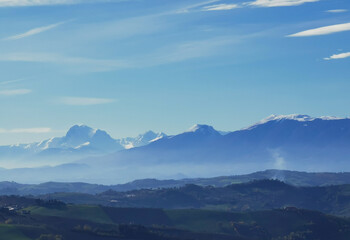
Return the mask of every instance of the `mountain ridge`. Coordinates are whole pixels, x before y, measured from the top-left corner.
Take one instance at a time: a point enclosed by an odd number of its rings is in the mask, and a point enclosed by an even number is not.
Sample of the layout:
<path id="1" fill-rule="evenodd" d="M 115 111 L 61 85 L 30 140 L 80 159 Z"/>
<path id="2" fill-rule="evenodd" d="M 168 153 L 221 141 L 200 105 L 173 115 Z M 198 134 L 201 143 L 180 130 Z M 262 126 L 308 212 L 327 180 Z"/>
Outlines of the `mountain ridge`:
<path id="1" fill-rule="evenodd" d="M 113 145 L 113 151 L 104 150 L 97 155 L 91 150 L 93 145 L 98 146 L 93 142 L 94 136 L 99 136 L 114 145 L 114 140 L 105 132 L 83 127 L 83 134 L 78 136 L 79 141 L 67 141 L 75 144 L 79 143 L 78 148 L 65 148 L 62 154 L 61 149 L 52 148 L 44 152 L 50 151 L 51 155 L 60 157 L 68 162 L 89 166 L 70 176 L 65 172 L 60 173 L 70 181 L 78 179 L 90 179 L 95 182 L 109 184 L 147 178 L 157 178 L 161 179 L 194 177 L 201 178 L 237 174 L 242 174 L 270 169 L 279 169 L 314 172 L 336 171 L 350 171 L 350 118 L 325 117 L 315 118 L 305 115 L 283 115 L 281 116 L 272 116 L 257 123 L 253 127 L 223 134 L 208 125 L 198 124 L 188 130 L 176 135 L 169 136 L 148 132 L 133 139 L 127 139 L 122 143 L 134 148 L 117 151 Z M 23 179 L 9 173 L 21 174 L 16 170 L 9 170 L 6 176 L 11 177 L 7 180 Z M 86 156 L 77 154 L 75 161 L 70 161 L 68 157 L 85 150 Z M 44 165 L 50 165 L 45 155 L 42 159 L 44 160 Z M 101 149 L 107 145 L 102 144 Z"/>
<path id="2" fill-rule="evenodd" d="M 245 183 L 253 181 L 270 179 L 271 180 L 278 180 L 290 185 L 307 187 L 326 186 L 350 184 L 350 172 L 346 173 L 326 173 L 328 172 L 318 173 L 303 172 L 280 170 L 273 169 L 244 175 L 220 176 L 212 178 L 189 178 L 176 180 L 172 179 L 161 180 L 157 179 L 139 179 L 124 184 L 108 185 L 79 182 L 54 182 L 56 181 L 45 182 L 38 184 L 27 184 L 5 181 L 0 183 L 0 195 L 10 195 L 14 194 L 23 195 L 35 195 L 48 194 L 58 192 L 72 192 L 90 194 L 96 194 L 111 190 L 121 192 L 145 189 L 174 188 L 182 187 L 189 184 L 193 184 L 204 187 L 206 186 L 223 187 L 234 184 Z"/>

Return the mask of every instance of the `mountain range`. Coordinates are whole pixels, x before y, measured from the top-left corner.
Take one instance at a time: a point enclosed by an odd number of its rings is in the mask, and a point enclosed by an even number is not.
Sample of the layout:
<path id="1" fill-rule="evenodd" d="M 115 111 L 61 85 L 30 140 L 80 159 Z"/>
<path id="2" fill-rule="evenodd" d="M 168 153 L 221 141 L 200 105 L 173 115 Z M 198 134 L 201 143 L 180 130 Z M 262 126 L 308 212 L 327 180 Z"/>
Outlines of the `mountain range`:
<path id="1" fill-rule="evenodd" d="M 21 144 L 6 146 L 0 146 L 0 157 L 11 160 L 12 159 L 47 159 L 55 159 L 64 157 L 69 162 L 75 159 L 81 158 L 85 156 L 98 155 L 102 155 L 126 149 L 142 146 L 166 136 L 164 133 L 156 133 L 152 131 L 148 131 L 135 137 L 130 137 L 119 139 L 114 139 L 105 131 L 98 129 L 94 129 L 85 125 L 75 125 L 69 129 L 65 136 L 61 137 L 56 137 L 41 141 L 29 144 Z"/>
<path id="2" fill-rule="evenodd" d="M 21 195 L 25 196 L 31 195 L 36 196 L 45 194 L 60 193 L 72 193 L 93 194 L 97 194 L 111 190 L 119 192 L 147 189 L 152 189 L 175 188 L 183 187 L 190 184 L 204 187 L 208 186 L 217 187 L 225 187 L 229 185 L 245 183 L 261 180 L 278 180 L 290 185 L 298 187 L 308 187 L 340 185 L 350 184 L 350 173 L 328 173 L 324 172 L 320 173 L 312 173 L 292 171 L 282 170 L 268 170 L 244 175 L 223 176 L 212 178 L 191 178 L 175 180 L 173 179 L 164 180 L 150 179 L 139 179 L 124 184 L 110 185 L 91 184 L 78 182 L 49 182 L 38 184 L 21 184 L 14 182 L 0 182 L 0 195 Z M 45 169 L 44 171 L 54 174 L 46 169 Z"/>
<path id="3" fill-rule="evenodd" d="M 92 129 L 86 126 L 73 126 L 64 137 L 55 138 L 34 144 L 0 147 L 0 156 L 11 156 L 9 149 L 17 149 L 25 159 L 31 155 L 37 157 L 57 156 L 67 161 L 68 165 L 49 168 L 54 173 L 49 180 L 43 177 L 38 182 L 58 180 L 57 176 L 68 181 L 87 181 L 97 183 L 112 184 L 130 181 L 143 178 L 174 179 L 180 179 L 188 177 L 211 177 L 236 174 L 241 174 L 269 169 L 283 169 L 314 172 L 325 172 L 350 171 L 350 118 L 323 117 L 315 118 L 305 115 L 285 115 L 279 116 L 273 115 L 250 126 L 237 131 L 225 133 L 216 130 L 211 126 L 198 124 L 186 131 L 177 135 L 170 136 L 160 133 L 148 132 L 135 138 L 127 138 L 120 140 L 113 139 L 104 131 Z M 1 178 L 0 180 L 24 180 L 20 178 L 22 170 L 27 173 L 34 169 L 23 169 L 21 170 L 9 170 L 12 174 L 6 174 L 6 170 L 1 170 L 8 179 Z M 75 155 L 74 162 L 70 157 Z M 69 171 L 70 166 L 75 169 Z"/>
<path id="4" fill-rule="evenodd" d="M 314 172 L 350 171 L 350 119 L 329 117 L 312 118 L 306 115 L 288 115 L 284 116 L 271 116 L 249 127 L 223 135 L 209 125 L 197 125 L 185 132 L 174 136 L 168 136 L 144 146 L 114 153 L 107 156 L 85 159 L 81 162 L 97 167 L 96 163 L 109 167 L 103 174 L 111 175 L 121 169 L 132 169 L 131 173 L 141 178 L 166 178 L 166 174 L 175 178 L 179 173 L 183 176 L 208 177 L 223 175 L 241 174 L 269 169 L 283 169 Z"/>

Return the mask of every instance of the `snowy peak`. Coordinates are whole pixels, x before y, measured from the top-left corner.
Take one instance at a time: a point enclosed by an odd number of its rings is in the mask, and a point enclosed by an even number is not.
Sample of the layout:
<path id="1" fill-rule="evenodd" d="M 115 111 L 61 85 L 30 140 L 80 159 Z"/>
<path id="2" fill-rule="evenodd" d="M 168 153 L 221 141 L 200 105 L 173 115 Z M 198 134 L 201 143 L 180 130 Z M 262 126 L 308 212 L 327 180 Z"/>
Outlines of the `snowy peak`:
<path id="1" fill-rule="evenodd" d="M 188 130 L 185 132 L 190 133 L 194 133 L 204 135 L 222 135 L 217 131 L 212 127 L 212 126 L 200 124 L 197 124 L 193 126 Z"/>
<path id="2" fill-rule="evenodd" d="M 265 124 L 269 122 L 279 122 L 288 120 L 302 122 L 310 122 L 318 119 L 327 121 L 330 120 L 336 120 L 349 119 L 347 118 L 341 118 L 330 116 L 314 117 L 308 116 L 310 115 L 295 114 L 292 114 L 288 115 L 270 115 L 270 116 L 266 118 L 247 128 L 241 129 L 244 130 L 249 130 L 254 128 L 260 125 Z"/>
<path id="3" fill-rule="evenodd" d="M 75 125 L 70 128 L 65 136 L 51 139 L 42 142 L 39 146 L 44 147 L 40 150 L 58 149 L 65 150 L 73 150 L 71 149 L 82 151 L 108 152 L 117 151 L 122 149 L 121 145 L 106 132 L 102 130 L 92 128 L 88 126 L 84 125 Z"/>
<path id="4" fill-rule="evenodd" d="M 288 120 L 305 121 L 311 121 L 315 119 L 315 118 L 310 117 L 309 115 L 296 114 L 293 114 L 289 115 L 272 115 L 268 117 L 261 121 L 264 122 L 273 121 Z"/>
<path id="5" fill-rule="evenodd" d="M 64 138 L 65 142 L 70 144 L 71 145 L 78 145 L 86 142 L 90 140 L 95 134 L 97 130 L 91 128 L 85 125 L 75 125 L 69 129 L 65 137 Z"/>
<path id="6" fill-rule="evenodd" d="M 94 129 L 85 125 L 76 125 L 72 127 L 71 127 L 67 133 L 66 136 L 61 139 L 62 145 L 66 145 L 64 146 L 74 148 L 79 148 L 83 146 L 89 146 L 94 147 L 100 149 L 100 148 L 111 147 L 116 144 L 116 140 L 115 140 L 106 132 L 102 130 L 96 129 Z"/>
<path id="7" fill-rule="evenodd" d="M 165 133 L 159 132 L 161 133 L 156 133 L 152 131 L 148 131 L 143 134 L 141 134 L 134 138 L 130 137 L 121 139 L 120 142 L 124 147 L 124 148 L 128 149 L 136 147 L 140 147 L 148 144 L 152 142 L 154 142 L 167 136 Z"/>
<path id="8" fill-rule="evenodd" d="M 291 114 L 289 115 L 272 115 L 261 121 L 262 122 L 274 121 L 289 120 L 293 120 L 303 122 L 309 121 L 313 121 L 317 119 L 326 120 L 337 120 L 346 119 L 344 118 L 340 118 L 331 116 L 313 117 L 308 116 L 310 115 L 295 114 Z"/>

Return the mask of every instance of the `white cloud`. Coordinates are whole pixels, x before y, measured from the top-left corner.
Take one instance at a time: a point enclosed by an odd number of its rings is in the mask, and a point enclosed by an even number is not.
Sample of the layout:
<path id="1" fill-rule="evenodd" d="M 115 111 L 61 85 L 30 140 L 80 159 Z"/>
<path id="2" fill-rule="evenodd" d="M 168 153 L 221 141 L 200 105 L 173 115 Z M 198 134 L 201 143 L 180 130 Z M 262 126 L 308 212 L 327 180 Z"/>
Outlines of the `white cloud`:
<path id="1" fill-rule="evenodd" d="M 47 133 L 52 132 L 52 129 L 50 128 L 17 128 L 15 129 L 0 129 L 0 133 L 27 133 L 34 134 Z"/>
<path id="2" fill-rule="evenodd" d="M 208 0 L 210 1 L 205 1 L 198 3 L 187 6 L 176 11 L 175 13 L 189 13 L 191 9 L 196 9 L 205 5 L 221 1 L 219 0 Z"/>
<path id="3" fill-rule="evenodd" d="M 23 81 L 24 80 L 26 79 L 24 78 L 20 78 L 22 79 L 18 79 L 5 81 L 0 82 L 0 85 L 6 85 L 14 83 Z"/>
<path id="4" fill-rule="evenodd" d="M 328 10 L 325 12 L 332 13 L 341 13 L 349 11 L 346 9 L 334 9 L 332 10 Z"/>
<path id="5" fill-rule="evenodd" d="M 256 1 L 248 3 L 248 5 L 260 7 L 276 7 L 291 6 L 295 6 L 300 5 L 306 3 L 313 2 L 317 2 L 320 0 L 256 0 Z"/>
<path id="6" fill-rule="evenodd" d="M 225 54 L 233 48 L 228 47 L 238 43 L 240 43 L 243 39 L 247 39 L 251 36 L 224 36 L 195 41 L 189 41 L 167 46 L 159 49 L 153 52 L 152 54 L 144 56 L 138 60 L 134 61 L 134 67 L 149 67 L 158 66 L 166 64 L 182 62 L 190 60 L 223 54 Z"/>
<path id="7" fill-rule="evenodd" d="M 75 71 L 92 72 L 114 71 L 124 69 L 132 69 L 157 66 L 176 62 L 180 62 L 196 58 L 204 57 L 218 54 L 225 46 L 236 43 L 242 39 L 242 37 L 232 36 L 220 37 L 197 41 L 190 41 L 164 47 L 154 51 L 150 54 L 146 54 L 127 59 L 94 59 L 78 57 L 72 57 L 51 53 L 13 53 L 0 55 L 0 61 L 15 62 L 40 63 L 60 64 L 70 67 Z"/>
<path id="8" fill-rule="evenodd" d="M 350 31 L 350 23 L 343 23 L 345 24 L 340 24 L 327 26 L 313 29 L 300 32 L 290 35 L 287 36 L 289 37 L 306 37 L 311 36 L 326 35 L 341 32 L 346 31 Z"/>
<path id="9" fill-rule="evenodd" d="M 65 23 L 66 22 L 60 22 L 55 24 L 54 24 L 37 28 L 32 29 L 24 33 L 8 37 L 3 40 L 16 40 L 24 38 L 38 34 L 52 29 L 57 27 Z"/>
<path id="10" fill-rule="evenodd" d="M 135 69 L 158 66 L 168 64 L 187 61 L 188 60 L 216 55 L 225 54 L 228 50 L 233 49 L 227 47 L 238 43 L 245 39 L 254 38 L 258 35 L 256 33 L 244 36 L 229 35 L 206 39 L 196 40 L 167 45 L 143 54 L 137 55 L 123 59 L 98 59 L 79 57 L 73 57 L 52 53 L 37 53 L 33 52 L 23 53 L 4 53 L 0 55 L 0 61 L 11 62 L 17 62 L 49 64 L 61 65 L 71 71 L 84 72 L 92 72 L 115 71 L 125 69 Z"/>
<path id="11" fill-rule="evenodd" d="M 66 105 L 79 106 L 84 106 L 95 105 L 106 104 L 115 102 L 115 100 L 114 99 L 102 98 L 95 98 L 77 97 L 64 97 L 60 99 L 59 102 Z"/>
<path id="12" fill-rule="evenodd" d="M 32 90 L 28 89 L 13 89 L 11 90 L 0 90 L 0 96 L 10 96 L 21 95 L 28 94 L 32 92 Z"/>
<path id="13" fill-rule="evenodd" d="M 122 69 L 130 67 L 130 63 L 126 61 L 122 60 L 110 59 L 97 59 L 78 57 L 69 57 L 58 54 L 50 53 L 34 53 L 28 52 L 30 53 L 14 53 L 4 54 L 0 55 L 0 61 L 16 62 L 39 63 L 50 63 L 67 65 L 72 66 L 77 70 L 80 70 L 90 72 L 94 72 L 115 70 Z"/>
<path id="14" fill-rule="evenodd" d="M 84 3 L 103 2 L 114 1 L 112 0 L 0 0 L 0 7 L 19 7 L 38 6 L 58 5 L 67 5 Z M 122 1 L 124 0 L 113 0 L 116 2 Z"/>
<path id="15" fill-rule="evenodd" d="M 207 6 L 203 7 L 203 11 L 216 11 L 225 10 L 229 10 L 237 8 L 239 8 L 239 5 L 235 4 L 217 4 L 215 5 Z"/>
<path id="16" fill-rule="evenodd" d="M 335 54 L 329 57 L 323 59 L 325 60 L 329 60 L 340 59 L 349 58 L 350 56 L 350 52 L 346 52 L 346 53 Z"/>
<path id="17" fill-rule="evenodd" d="M 8 7 L 27 6 L 33 6 L 52 5 L 71 4 L 75 4 L 80 2 L 82 1 L 76 0 L 0 0 L 0 7 Z"/>

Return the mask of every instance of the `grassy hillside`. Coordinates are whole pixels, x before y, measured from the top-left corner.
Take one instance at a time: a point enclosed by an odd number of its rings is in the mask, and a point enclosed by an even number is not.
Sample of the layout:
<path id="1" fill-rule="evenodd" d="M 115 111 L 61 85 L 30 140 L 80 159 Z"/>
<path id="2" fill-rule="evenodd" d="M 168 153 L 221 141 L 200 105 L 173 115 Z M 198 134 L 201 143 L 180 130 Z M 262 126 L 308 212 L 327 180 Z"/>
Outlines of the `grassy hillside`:
<path id="1" fill-rule="evenodd" d="M 292 233 L 305 237 L 307 239 L 345 239 L 350 236 L 350 224 L 348 220 L 338 218 L 311 211 L 292 208 L 286 209 L 245 213 L 232 213 L 215 211 L 195 210 L 177 210 L 167 211 L 168 216 L 176 227 L 193 231 L 231 234 L 235 234 L 251 238 L 264 239 L 273 239 L 293 235 Z"/>
<path id="2" fill-rule="evenodd" d="M 148 189 L 123 192 L 108 191 L 100 194 L 95 195 L 79 194 L 75 193 L 53 194 L 42 196 L 45 199 L 58 199 L 68 203 L 83 204 L 98 204 L 106 206 L 119 207 L 160 208 L 173 209 L 190 208 L 220 210 L 235 212 L 244 211 L 242 212 L 274 209 L 289 206 L 320 211 L 325 213 L 343 216 L 350 216 L 350 185 L 327 186 L 321 187 L 295 187 L 276 180 L 260 180 L 242 184 L 235 184 L 224 187 L 204 187 L 193 185 L 188 185 L 178 188 L 161 189 L 153 190 Z"/>
<path id="3" fill-rule="evenodd" d="M 48 208 L 37 206 L 30 207 L 25 210 L 30 210 L 32 214 L 35 215 L 51 216 L 67 218 L 86 220 L 92 220 L 92 218 L 94 222 L 100 223 L 104 223 L 108 224 L 113 223 L 113 222 L 102 208 L 98 206 L 88 205 L 67 205 L 66 207 L 62 209 Z"/>
<path id="4" fill-rule="evenodd" d="M 244 175 L 225 176 L 210 178 L 201 178 L 174 180 L 168 180 L 146 179 L 136 180 L 125 184 L 111 185 L 110 186 L 104 185 L 81 183 L 65 183 L 51 182 L 39 184 L 20 184 L 13 182 L 0 182 L 0 195 L 34 195 L 34 196 L 52 193 L 57 193 L 62 192 L 69 193 L 98 194 L 110 190 L 122 192 L 127 191 L 145 189 L 170 188 L 177 187 L 182 187 L 188 184 L 193 184 L 201 186 L 206 186 L 223 187 L 234 184 L 246 183 L 255 180 L 274 179 L 278 179 L 288 184 L 296 186 L 325 186 L 345 184 L 350 184 L 350 173 L 311 173 L 294 171 L 278 170 L 268 170 Z"/>
<path id="5" fill-rule="evenodd" d="M 26 237 L 20 230 L 20 229 L 15 226 L 12 225 L 0 224 L 0 240 L 30 240 L 30 238 Z"/>
<path id="6" fill-rule="evenodd" d="M 332 216 L 313 211 L 297 209 L 292 207 L 274 210 L 239 213 L 193 209 L 172 210 L 127 208 L 113 208 L 97 206 L 77 205 L 68 205 L 64 207 L 56 208 L 52 205 L 45 206 L 33 206 L 26 208 L 32 212 L 24 214 L 20 211 L 16 213 L 2 212 L 0 216 L 0 239 L 13 240 L 36 240 L 40 239 L 75 240 L 135 239 L 149 240 L 229 240 L 298 240 L 302 239 L 313 240 L 350 240 L 350 220 Z"/>

